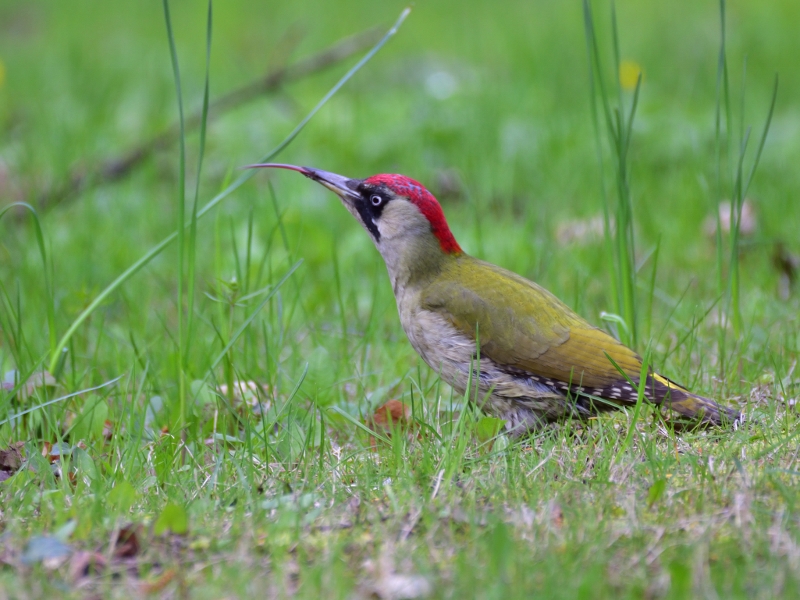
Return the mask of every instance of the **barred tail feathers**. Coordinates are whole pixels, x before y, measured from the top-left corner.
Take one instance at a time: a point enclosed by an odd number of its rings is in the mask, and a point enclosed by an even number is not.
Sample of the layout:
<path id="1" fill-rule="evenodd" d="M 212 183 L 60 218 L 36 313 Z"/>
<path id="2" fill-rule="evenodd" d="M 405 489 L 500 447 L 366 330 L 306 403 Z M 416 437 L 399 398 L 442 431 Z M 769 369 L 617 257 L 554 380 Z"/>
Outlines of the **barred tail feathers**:
<path id="1" fill-rule="evenodd" d="M 663 376 L 654 373 L 651 378 L 655 381 L 656 403 L 664 406 L 683 416 L 699 422 L 716 425 L 731 424 L 741 419 L 741 414 L 737 410 L 721 406 L 715 401 L 692 393 Z"/>

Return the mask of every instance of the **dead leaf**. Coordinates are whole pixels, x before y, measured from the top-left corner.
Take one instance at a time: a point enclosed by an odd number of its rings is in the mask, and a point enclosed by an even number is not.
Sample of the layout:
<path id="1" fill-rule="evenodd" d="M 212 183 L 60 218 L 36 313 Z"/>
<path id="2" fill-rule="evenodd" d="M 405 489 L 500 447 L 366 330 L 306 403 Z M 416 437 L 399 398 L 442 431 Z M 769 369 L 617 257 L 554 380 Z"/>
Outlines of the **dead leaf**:
<path id="1" fill-rule="evenodd" d="M 451 168 L 437 171 L 435 175 L 437 195 L 438 198 L 453 199 L 460 199 L 464 197 L 464 186 L 458 171 Z"/>
<path id="2" fill-rule="evenodd" d="M 10 171 L 6 162 L 0 159 L 0 196 L 11 196 L 11 184 Z"/>
<path id="3" fill-rule="evenodd" d="M 41 562 L 48 568 L 54 568 L 60 566 L 72 553 L 72 548 L 57 538 L 49 536 L 35 536 L 29 540 L 21 558 L 23 564 L 30 565 Z"/>
<path id="4" fill-rule="evenodd" d="M 0 484 L 13 476 L 21 467 L 23 459 L 20 449 L 24 446 L 24 442 L 18 442 L 10 444 L 6 450 L 0 450 Z"/>
<path id="5" fill-rule="evenodd" d="M 102 574 L 105 570 L 107 566 L 107 562 L 104 556 L 96 552 L 82 551 L 75 552 L 70 561 L 70 573 L 73 580 L 77 580 Z"/>
<path id="6" fill-rule="evenodd" d="M 560 506 L 557 502 L 552 502 L 550 510 L 550 514 L 551 522 L 555 529 L 561 529 L 564 521 L 563 512 Z"/>
<path id="7" fill-rule="evenodd" d="M 38 388 L 48 387 L 55 387 L 57 383 L 54 377 L 48 371 L 39 371 L 33 373 L 23 384 L 18 391 L 21 400 L 24 400 L 33 395 Z M 18 371 L 14 370 L 5 373 L 2 383 L 2 389 L 7 390 L 13 390 L 19 383 L 20 375 Z"/>
<path id="8" fill-rule="evenodd" d="M 385 431 L 390 432 L 393 427 L 400 426 L 406 426 L 412 419 L 412 411 L 411 407 L 395 399 L 389 401 L 375 410 L 370 420 L 370 424 Z"/>
<path id="9" fill-rule="evenodd" d="M 232 397 L 234 404 L 246 403 L 250 406 L 261 410 L 261 405 L 264 404 L 264 396 L 269 397 L 269 386 L 250 380 L 234 380 L 232 387 Z M 217 392 L 224 397 L 230 398 L 229 392 L 231 388 L 226 384 L 222 384 L 217 388 Z"/>
<path id="10" fill-rule="evenodd" d="M 24 442 L 17 442 L 10 444 L 6 450 L 0 450 L 0 470 L 15 473 L 21 466 L 23 459 L 20 449 L 24 446 Z"/>
<path id="11" fill-rule="evenodd" d="M 757 226 L 757 221 L 756 212 L 754 204 L 750 199 L 746 198 L 742 205 L 739 227 L 740 236 L 750 236 L 755 233 Z M 732 223 L 735 218 L 735 214 L 733 210 L 732 204 L 728 199 L 720 202 L 718 206 L 719 222 L 723 233 L 730 233 Z M 716 235 L 717 231 L 717 218 L 712 215 L 704 219 L 703 230 L 708 237 L 712 237 Z"/>
<path id="12" fill-rule="evenodd" d="M 43 457 L 47 458 L 50 463 L 52 464 L 60 460 L 62 456 L 69 456 L 72 452 L 72 448 L 70 445 L 63 443 L 53 443 L 45 441 L 43 444 L 41 453 Z M 85 445 L 82 446 L 85 450 Z"/>
<path id="13" fill-rule="evenodd" d="M 114 425 L 111 420 L 105 419 L 102 431 L 102 436 L 106 441 L 110 441 L 113 436 L 114 432 Z"/>
<path id="14" fill-rule="evenodd" d="M 407 432 L 416 428 L 416 424 L 413 421 L 412 410 L 411 406 L 407 405 L 396 399 L 392 399 L 376 409 L 372 415 L 365 422 L 368 427 L 387 436 L 391 437 L 392 433 L 399 431 L 403 432 Z M 377 444 L 376 438 L 371 436 L 370 441 L 371 447 L 375 448 Z"/>
<path id="15" fill-rule="evenodd" d="M 576 219 L 567 221 L 559 224 L 556 230 L 556 238 L 558 243 L 562 245 L 566 245 L 574 243 L 580 245 L 586 245 L 597 242 L 603 239 L 605 232 L 604 219 L 603 215 L 597 215 L 587 219 Z M 613 233 L 614 228 L 614 222 L 612 218 L 610 226 Z"/>
<path id="16" fill-rule="evenodd" d="M 137 555 L 140 551 L 139 532 L 141 527 L 137 524 L 130 524 L 120 528 L 112 545 L 114 549 L 113 554 L 114 558 L 130 558 Z"/>
<path id="17" fill-rule="evenodd" d="M 374 586 L 374 591 L 378 597 L 382 599 L 399 600 L 406 600 L 427 597 L 431 592 L 431 586 L 429 581 L 425 577 L 418 575 L 396 574 L 387 574 L 379 579 Z"/>
<path id="18" fill-rule="evenodd" d="M 13 172 L 8 163 L 0 159 L 0 197 L 9 204 L 13 202 L 24 202 L 27 196 L 18 174 Z M 28 218 L 29 212 L 18 206 L 16 210 L 12 209 L 12 216 L 18 219 L 24 217 Z M 0 75 L 0 87 L 1 85 L 2 75 Z"/>
<path id="19" fill-rule="evenodd" d="M 779 274 L 779 295 L 782 300 L 787 301 L 791 295 L 793 287 L 797 279 L 798 271 L 800 271 L 800 255 L 792 254 L 781 241 L 775 245 L 772 257 L 772 262 Z"/>
<path id="20" fill-rule="evenodd" d="M 363 566 L 370 580 L 365 587 L 367 592 L 374 597 L 386 600 L 403 600 L 428 597 L 431 593 L 433 588 L 427 578 L 418 574 L 397 572 L 397 566 L 395 562 L 396 555 L 392 544 L 387 544 L 382 550 L 377 561 L 367 560 Z"/>
<path id="21" fill-rule="evenodd" d="M 177 575 L 177 569 L 173 568 L 167 570 L 159 576 L 152 580 L 140 582 L 139 589 L 142 593 L 149 594 L 154 594 L 163 590 Z"/>

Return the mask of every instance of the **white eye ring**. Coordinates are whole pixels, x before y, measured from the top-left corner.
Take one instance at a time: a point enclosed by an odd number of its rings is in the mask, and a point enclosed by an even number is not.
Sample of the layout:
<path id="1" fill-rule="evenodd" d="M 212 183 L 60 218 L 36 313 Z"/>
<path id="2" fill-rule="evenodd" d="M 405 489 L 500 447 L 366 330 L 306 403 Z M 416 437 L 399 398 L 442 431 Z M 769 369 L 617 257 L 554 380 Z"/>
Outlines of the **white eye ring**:
<path id="1" fill-rule="evenodd" d="M 376 207 L 381 205 L 383 201 L 383 197 L 379 195 L 375 194 L 374 194 L 370 197 L 370 201 L 372 205 Z"/>

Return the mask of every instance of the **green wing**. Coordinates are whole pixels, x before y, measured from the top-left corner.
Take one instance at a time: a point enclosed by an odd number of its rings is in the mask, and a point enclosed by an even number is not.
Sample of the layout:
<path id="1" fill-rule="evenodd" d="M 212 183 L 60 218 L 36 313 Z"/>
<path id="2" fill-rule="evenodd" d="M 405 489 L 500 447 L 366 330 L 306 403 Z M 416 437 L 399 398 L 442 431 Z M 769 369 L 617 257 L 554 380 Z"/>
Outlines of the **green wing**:
<path id="1" fill-rule="evenodd" d="M 545 289 L 509 271 L 464 255 L 452 264 L 422 292 L 421 306 L 446 318 L 455 328 L 468 337 L 479 337 L 481 354 L 502 366 L 529 372 L 539 376 L 583 386 L 601 388 L 618 382 L 623 378 L 609 360 L 606 353 L 635 381 L 640 376 L 641 360 L 637 354 L 601 330 L 591 325 Z"/>

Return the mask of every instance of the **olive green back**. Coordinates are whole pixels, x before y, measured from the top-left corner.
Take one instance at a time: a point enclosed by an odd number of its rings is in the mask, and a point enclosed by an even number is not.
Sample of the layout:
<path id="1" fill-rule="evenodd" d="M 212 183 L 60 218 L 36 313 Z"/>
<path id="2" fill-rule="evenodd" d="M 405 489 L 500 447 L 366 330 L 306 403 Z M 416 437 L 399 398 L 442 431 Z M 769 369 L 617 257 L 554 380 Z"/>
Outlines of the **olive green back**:
<path id="1" fill-rule="evenodd" d="M 422 291 L 421 306 L 443 316 L 464 335 L 479 338 L 481 355 L 491 359 L 498 364 L 548 378 L 588 387 L 604 387 L 622 379 L 620 374 L 608 359 L 606 352 L 634 381 L 639 379 L 641 360 L 637 354 L 603 331 L 591 325 L 544 288 L 509 271 L 466 255 L 462 255 L 446 264 L 430 284 Z"/>

